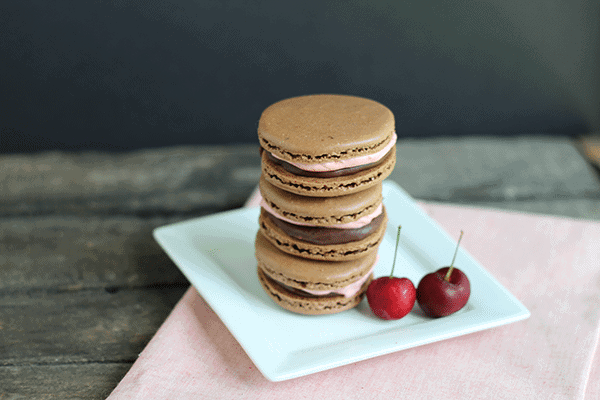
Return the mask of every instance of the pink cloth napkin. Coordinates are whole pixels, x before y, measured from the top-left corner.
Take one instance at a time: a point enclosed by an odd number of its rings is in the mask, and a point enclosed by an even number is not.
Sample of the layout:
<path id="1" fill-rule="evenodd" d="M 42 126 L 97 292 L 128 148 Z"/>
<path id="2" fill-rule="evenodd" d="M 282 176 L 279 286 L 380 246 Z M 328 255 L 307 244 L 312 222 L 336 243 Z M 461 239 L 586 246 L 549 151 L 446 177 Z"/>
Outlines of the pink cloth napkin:
<path id="1" fill-rule="evenodd" d="M 531 311 L 531 317 L 524 321 L 379 357 L 288 381 L 273 383 L 264 378 L 217 316 L 191 286 L 112 394 L 109 399 L 293 399 L 524 399 L 600 399 L 600 353 L 598 346 L 600 335 L 600 223 L 578 220 L 443 205 L 421 204 L 427 213 L 449 232 L 466 231 L 461 244 Z M 255 195 L 247 205 L 257 205 Z"/>

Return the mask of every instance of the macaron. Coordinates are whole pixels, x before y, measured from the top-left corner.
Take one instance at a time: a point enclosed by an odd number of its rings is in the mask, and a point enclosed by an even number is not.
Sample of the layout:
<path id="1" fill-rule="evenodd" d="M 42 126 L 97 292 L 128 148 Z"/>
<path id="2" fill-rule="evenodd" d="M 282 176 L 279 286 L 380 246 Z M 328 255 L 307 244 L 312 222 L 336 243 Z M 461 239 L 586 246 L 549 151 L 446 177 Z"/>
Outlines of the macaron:
<path id="1" fill-rule="evenodd" d="M 336 262 L 319 261 L 298 257 L 281 251 L 267 240 L 260 230 L 256 235 L 255 252 L 258 265 L 257 271 L 260 283 L 265 291 L 274 302 L 285 309 L 296 313 L 313 315 L 337 313 L 354 307 L 360 303 L 373 276 L 372 272 L 377 260 L 377 254 L 373 253 L 355 260 Z"/>
<path id="2" fill-rule="evenodd" d="M 287 192 L 271 184 L 262 177 L 259 182 L 259 189 L 262 197 L 259 221 L 260 230 L 268 241 L 280 250 L 293 255 L 316 260 L 338 261 L 356 259 L 376 251 L 385 233 L 387 222 L 387 216 L 382 201 L 381 184 L 356 193 L 337 197 L 322 197 L 318 198 L 303 196 Z"/>
<path id="3" fill-rule="evenodd" d="M 396 139 L 394 116 L 388 108 L 375 101 L 360 97 L 341 95 L 310 95 L 286 99 L 269 106 L 261 115 L 258 125 L 258 136 L 262 151 L 261 159 L 262 173 L 269 182 L 287 191 L 306 196 L 319 197 L 330 197 L 344 195 L 364 190 L 379 183 L 389 175 L 394 167 L 396 159 L 395 145 Z"/>

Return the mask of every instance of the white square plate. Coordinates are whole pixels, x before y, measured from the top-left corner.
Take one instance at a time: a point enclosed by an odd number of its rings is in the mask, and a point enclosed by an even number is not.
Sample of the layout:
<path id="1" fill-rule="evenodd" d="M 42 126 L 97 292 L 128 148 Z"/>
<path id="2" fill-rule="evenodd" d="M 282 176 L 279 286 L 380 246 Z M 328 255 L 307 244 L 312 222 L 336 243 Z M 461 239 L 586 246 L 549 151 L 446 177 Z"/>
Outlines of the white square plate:
<path id="1" fill-rule="evenodd" d="M 247 208 L 221 213 L 157 228 L 153 236 L 220 318 L 265 377 L 272 381 L 281 381 L 306 375 L 393 352 L 507 324 L 528 318 L 530 312 L 464 250 L 460 249 L 455 263 L 469 278 L 471 285 L 471 295 L 466 307 L 451 316 L 435 319 L 424 316 L 417 304 L 407 316 L 399 320 L 389 321 L 379 319 L 372 314 L 366 300 L 354 309 L 334 315 L 308 316 L 294 314 L 279 307 L 264 292 L 257 278 L 254 251 L 254 241 L 258 226 L 259 208 Z M 380 259 L 375 268 L 375 277 L 389 274 L 393 260 L 397 226 L 403 225 L 396 264 L 395 276 L 408 277 L 416 286 L 424 275 L 450 263 L 456 244 L 396 183 L 386 181 L 383 185 L 383 195 L 389 220 L 388 229 L 379 250 Z"/>

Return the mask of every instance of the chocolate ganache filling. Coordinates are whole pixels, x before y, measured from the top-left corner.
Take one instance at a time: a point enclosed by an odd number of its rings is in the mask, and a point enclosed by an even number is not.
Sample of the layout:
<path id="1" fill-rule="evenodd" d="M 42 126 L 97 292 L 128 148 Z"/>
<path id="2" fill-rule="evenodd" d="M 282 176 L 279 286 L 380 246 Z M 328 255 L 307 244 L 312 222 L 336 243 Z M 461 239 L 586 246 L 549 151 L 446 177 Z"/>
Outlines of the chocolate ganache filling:
<path id="1" fill-rule="evenodd" d="M 274 163 L 280 166 L 287 171 L 298 176 L 325 178 L 331 178 L 350 175 L 373 167 L 379 164 L 381 164 L 387 155 L 377 162 L 351 167 L 331 171 L 319 172 L 309 171 L 303 170 L 287 162 L 274 157 L 271 153 L 267 151 L 267 158 Z"/>
<path id="2" fill-rule="evenodd" d="M 343 295 L 335 293 L 331 293 L 320 295 L 315 295 L 308 292 L 302 291 L 304 290 L 294 288 L 277 281 L 274 280 L 269 277 L 268 277 L 274 284 L 278 285 L 288 291 L 292 293 L 303 297 L 316 298 L 330 298 L 343 296 Z"/>
<path id="3" fill-rule="evenodd" d="M 310 293 L 306 291 L 289 286 L 281 282 L 275 280 L 263 272 L 264 278 L 272 285 L 278 286 L 283 289 L 293 294 L 307 298 L 326 298 L 347 297 L 340 293 L 335 293 L 336 289 L 331 289 L 331 292 L 323 294 L 316 294 Z M 363 283 L 361 288 L 358 288 L 358 292 L 365 287 Z M 357 293 L 353 293 L 350 297 L 354 297 Z M 368 276 L 366 276 L 367 281 L 368 283 Z M 371 275 L 371 273 L 368 274 Z"/>
<path id="4" fill-rule="evenodd" d="M 266 212 L 264 213 L 273 224 L 290 236 L 308 243 L 319 245 L 324 245 L 343 244 L 361 240 L 367 237 L 378 230 L 384 219 L 386 213 L 382 213 L 376 217 L 368 224 L 360 228 L 348 229 L 344 229 L 320 227 L 303 226 L 297 225 L 281 220 Z"/>

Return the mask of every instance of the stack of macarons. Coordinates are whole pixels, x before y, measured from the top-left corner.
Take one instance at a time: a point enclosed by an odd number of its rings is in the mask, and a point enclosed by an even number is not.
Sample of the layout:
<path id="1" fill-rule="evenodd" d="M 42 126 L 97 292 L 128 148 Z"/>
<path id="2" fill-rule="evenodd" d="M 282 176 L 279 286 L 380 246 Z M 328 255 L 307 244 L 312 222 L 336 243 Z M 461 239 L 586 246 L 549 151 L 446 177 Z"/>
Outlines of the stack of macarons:
<path id="1" fill-rule="evenodd" d="M 288 310 L 303 314 L 331 314 L 355 307 L 362 299 L 370 281 L 377 258 L 377 251 L 386 230 L 387 216 L 382 201 L 382 182 L 394 169 L 396 136 L 393 113 L 379 102 L 359 97 L 338 95 L 310 95 L 287 99 L 271 105 L 263 112 L 258 125 L 262 171 L 259 187 L 262 198 L 259 225 L 255 246 L 259 280 L 267 294 L 278 304 Z"/>

